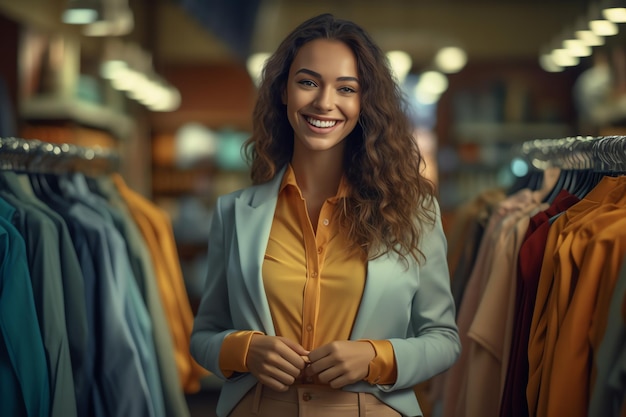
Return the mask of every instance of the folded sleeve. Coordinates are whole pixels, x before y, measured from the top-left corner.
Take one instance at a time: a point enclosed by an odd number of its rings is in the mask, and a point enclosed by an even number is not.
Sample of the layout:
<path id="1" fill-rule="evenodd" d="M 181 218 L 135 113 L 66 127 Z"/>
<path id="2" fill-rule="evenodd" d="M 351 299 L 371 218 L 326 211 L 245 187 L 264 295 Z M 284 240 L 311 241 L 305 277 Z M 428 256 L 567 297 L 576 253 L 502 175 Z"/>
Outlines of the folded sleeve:
<path id="1" fill-rule="evenodd" d="M 251 339 L 254 334 L 264 334 L 257 331 L 236 331 L 226 336 L 223 342 L 219 358 L 219 364 L 223 374 L 227 377 L 229 377 L 236 372 L 248 372 L 246 361 L 248 351 Z"/>
<path id="2" fill-rule="evenodd" d="M 397 366 L 395 360 L 392 343 L 387 340 L 363 340 L 371 344 L 375 351 L 375 356 L 369 364 L 369 372 L 364 380 L 373 385 L 378 384 L 392 384 L 396 381 L 397 375 Z"/>

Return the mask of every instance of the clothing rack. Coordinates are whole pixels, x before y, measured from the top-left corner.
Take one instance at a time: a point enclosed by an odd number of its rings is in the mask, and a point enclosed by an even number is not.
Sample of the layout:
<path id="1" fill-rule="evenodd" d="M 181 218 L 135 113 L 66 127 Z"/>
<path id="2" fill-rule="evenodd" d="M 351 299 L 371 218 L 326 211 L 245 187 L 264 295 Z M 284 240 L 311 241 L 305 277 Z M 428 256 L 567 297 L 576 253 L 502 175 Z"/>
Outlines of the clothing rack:
<path id="1" fill-rule="evenodd" d="M 457 362 L 434 383 L 433 402 L 440 402 L 443 417 L 519 417 L 568 416 L 585 417 L 626 415 L 623 353 L 626 347 L 626 334 L 622 309 L 626 301 L 626 201 L 623 190 L 626 185 L 626 136 L 575 136 L 556 139 L 541 139 L 524 142 L 515 151 L 515 156 L 527 162 L 530 168 L 526 176 L 520 177 L 505 194 L 491 189 L 459 208 L 452 230 L 461 230 L 450 241 L 449 250 L 454 256 L 449 257 L 453 295 L 457 301 L 457 321 L 463 349 Z"/>
<path id="2" fill-rule="evenodd" d="M 118 171 L 120 163 L 120 154 L 115 150 L 98 146 L 86 147 L 68 143 L 57 144 L 36 139 L 27 139 L 15 137 L 0 137 L 0 170 L 10 170 L 34 173 L 54 173 L 59 174 L 73 172 L 80 172 L 90 175 L 101 175 Z"/>
<path id="3" fill-rule="evenodd" d="M 542 170 L 548 167 L 554 167 L 571 170 L 591 170 L 605 172 L 626 172 L 626 136 L 573 136 L 556 139 L 541 139 L 531 140 L 523 143 L 517 154 L 526 159 L 532 167 Z"/>
<path id="4" fill-rule="evenodd" d="M 0 415 L 63 417 L 101 416 L 190 417 L 184 394 L 198 392 L 201 378 L 208 374 L 190 357 L 189 341 L 194 320 L 180 267 L 169 215 L 151 201 L 129 187 L 117 170 L 119 155 L 115 150 L 12 137 L 0 137 L 0 231 L 3 241 L 0 277 L 2 292 L 0 323 L 0 344 L 9 348 L 0 350 L 0 361 L 9 371 L 0 373 L 0 390 Z"/>

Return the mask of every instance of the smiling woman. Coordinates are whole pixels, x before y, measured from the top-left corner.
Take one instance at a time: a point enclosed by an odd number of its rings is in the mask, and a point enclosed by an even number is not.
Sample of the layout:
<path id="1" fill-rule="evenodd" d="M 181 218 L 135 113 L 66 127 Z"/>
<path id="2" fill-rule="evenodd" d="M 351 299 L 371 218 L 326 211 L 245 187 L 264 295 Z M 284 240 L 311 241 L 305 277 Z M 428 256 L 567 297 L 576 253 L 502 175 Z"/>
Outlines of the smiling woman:
<path id="1" fill-rule="evenodd" d="M 447 369 L 456 360 L 460 349 L 446 259 L 446 243 L 432 183 L 421 174 L 423 159 L 417 146 L 400 91 L 383 52 L 359 25 L 325 14 L 307 20 L 286 37 L 266 63 L 254 112 L 253 136 L 245 143 L 254 186 L 218 198 L 210 230 L 208 274 L 191 341 L 191 351 L 198 362 L 224 381 L 217 408 L 217 415 L 235 417 L 306 416 L 343 417 L 371 415 L 390 417 L 423 415 L 412 387 Z"/>

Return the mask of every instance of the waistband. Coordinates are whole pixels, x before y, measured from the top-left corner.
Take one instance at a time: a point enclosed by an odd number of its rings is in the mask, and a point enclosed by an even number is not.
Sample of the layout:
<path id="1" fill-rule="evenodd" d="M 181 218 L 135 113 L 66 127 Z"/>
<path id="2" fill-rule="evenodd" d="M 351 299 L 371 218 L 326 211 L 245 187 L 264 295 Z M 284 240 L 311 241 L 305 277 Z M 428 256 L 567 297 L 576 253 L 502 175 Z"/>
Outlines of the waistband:
<path id="1" fill-rule="evenodd" d="M 258 396 L 284 402 L 296 403 L 314 401 L 318 401 L 328 405 L 371 404 L 376 404 L 381 402 L 372 394 L 350 392 L 332 388 L 328 386 L 309 384 L 297 384 L 289 387 L 287 391 L 283 392 L 279 392 L 269 389 L 258 384 L 256 388 Z M 262 393 L 257 391 L 262 390 Z"/>

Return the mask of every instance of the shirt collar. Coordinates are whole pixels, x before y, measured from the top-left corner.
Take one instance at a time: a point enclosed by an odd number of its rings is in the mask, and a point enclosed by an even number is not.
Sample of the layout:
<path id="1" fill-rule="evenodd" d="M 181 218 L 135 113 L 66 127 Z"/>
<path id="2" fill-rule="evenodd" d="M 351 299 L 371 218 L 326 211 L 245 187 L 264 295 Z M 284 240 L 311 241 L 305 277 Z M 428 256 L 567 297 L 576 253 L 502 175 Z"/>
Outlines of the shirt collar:
<path id="1" fill-rule="evenodd" d="M 301 196 L 301 192 L 296 180 L 295 173 L 291 164 L 289 163 L 285 171 L 282 182 L 280 187 L 279 192 L 281 192 L 288 186 L 292 186 L 296 188 Z M 347 182 L 345 175 L 342 175 L 338 188 L 337 192 L 335 196 L 328 199 L 328 201 L 332 203 L 336 203 L 339 199 L 347 196 L 348 189 Z"/>

